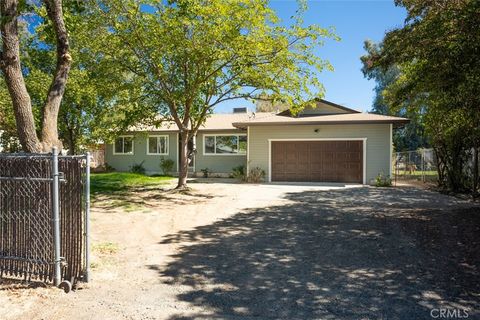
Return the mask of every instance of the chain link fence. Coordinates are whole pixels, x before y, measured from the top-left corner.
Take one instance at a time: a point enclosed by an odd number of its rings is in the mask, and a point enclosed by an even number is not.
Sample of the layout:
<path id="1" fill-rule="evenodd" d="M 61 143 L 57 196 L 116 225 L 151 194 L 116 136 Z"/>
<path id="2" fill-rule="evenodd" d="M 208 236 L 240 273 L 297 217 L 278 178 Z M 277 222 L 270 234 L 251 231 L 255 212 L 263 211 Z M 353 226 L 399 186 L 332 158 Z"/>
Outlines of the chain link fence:
<path id="1" fill-rule="evenodd" d="M 414 151 L 398 152 L 394 153 L 393 158 L 393 182 L 401 181 L 413 183 L 434 183 L 438 180 L 437 161 L 433 149 L 419 149 Z"/>
<path id="2" fill-rule="evenodd" d="M 88 242 L 89 186 L 89 156 L 58 156 L 55 149 L 52 154 L 0 154 L 0 276 L 52 282 L 56 285 L 62 285 L 66 291 L 71 289 L 72 284 L 81 279 L 88 281 L 88 263 L 89 259 Z"/>

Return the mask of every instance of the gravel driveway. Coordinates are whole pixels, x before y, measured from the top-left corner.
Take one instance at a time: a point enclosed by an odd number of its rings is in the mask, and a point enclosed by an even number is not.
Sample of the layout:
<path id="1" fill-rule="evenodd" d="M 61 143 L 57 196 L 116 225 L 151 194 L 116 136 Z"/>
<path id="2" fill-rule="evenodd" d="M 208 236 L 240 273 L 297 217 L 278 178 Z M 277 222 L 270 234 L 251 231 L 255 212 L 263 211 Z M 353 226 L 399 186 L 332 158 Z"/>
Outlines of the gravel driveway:
<path id="1" fill-rule="evenodd" d="M 409 188 L 333 187 L 289 185 L 250 185 L 226 183 L 192 183 L 194 190 L 189 196 L 162 192 L 139 193 L 131 196 L 142 200 L 143 208 L 129 213 L 103 203 L 95 203 L 92 224 L 94 243 L 114 243 L 119 250 L 106 258 L 99 254 L 92 282 L 82 289 L 67 295 L 55 289 L 45 288 L 0 291 L 0 305 L 8 303 L 0 312 L 8 318 L 43 319 L 347 319 L 431 319 L 431 309 L 466 310 L 470 319 L 480 318 L 480 209 L 466 202 L 425 190 Z"/>

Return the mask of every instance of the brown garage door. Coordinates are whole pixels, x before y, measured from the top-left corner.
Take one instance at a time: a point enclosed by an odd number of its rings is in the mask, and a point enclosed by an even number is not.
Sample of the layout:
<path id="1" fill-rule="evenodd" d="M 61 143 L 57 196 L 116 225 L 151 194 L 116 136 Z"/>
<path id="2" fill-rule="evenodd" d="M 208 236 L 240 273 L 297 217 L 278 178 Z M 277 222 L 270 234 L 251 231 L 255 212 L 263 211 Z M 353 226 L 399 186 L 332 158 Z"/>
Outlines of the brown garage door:
<path id="1" fill-rule="evenodd" d="M 272 141 L 271 150 L 271 167 L 272 181 L 296 181 L 319 182 L 338 182 L 359 183 L 363 183 L 363 141 Z"/>

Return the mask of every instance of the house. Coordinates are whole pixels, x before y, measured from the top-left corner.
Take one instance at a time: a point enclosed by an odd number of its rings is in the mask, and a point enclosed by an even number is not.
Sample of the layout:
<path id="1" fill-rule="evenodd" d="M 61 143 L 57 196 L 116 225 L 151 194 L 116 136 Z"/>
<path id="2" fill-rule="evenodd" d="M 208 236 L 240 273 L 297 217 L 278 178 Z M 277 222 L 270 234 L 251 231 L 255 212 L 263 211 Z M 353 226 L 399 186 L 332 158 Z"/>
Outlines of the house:
<path id="1" fill-rule="evenodd" d="M 192 174 L 197 174 L 204 168 L 217 175 L 229 175 L 234 167 L 244 165 L 248 170 L 257 167 L 266 171 L 266 181 L 303 181 L 320 182 L 371 183 L 378 174 L 391 175 L 392 149 L 392 128 L 408 123 L 408 119 L 360 112 L 322 99 L 317 99 L 315 108 L 305 109 L 296 116 L 292 116 L 288 110 L 280 113 L 252 113 L 243 108 L 235 108 L 232 114 L 212 114 L 189 145 L 193 155 L 189 165 Z M 161 158 L 173 160 L 178 173 L 179 147 L 179 132 L 175 124 L 164 124 L 159 127 L 135 127 L 127 134 L 118 137 L 114 144 L 106 145 L 106 163 L 120 171 L 128 171 L 133 164 L 142 162 L 148 173 L 159 173 Z"/>

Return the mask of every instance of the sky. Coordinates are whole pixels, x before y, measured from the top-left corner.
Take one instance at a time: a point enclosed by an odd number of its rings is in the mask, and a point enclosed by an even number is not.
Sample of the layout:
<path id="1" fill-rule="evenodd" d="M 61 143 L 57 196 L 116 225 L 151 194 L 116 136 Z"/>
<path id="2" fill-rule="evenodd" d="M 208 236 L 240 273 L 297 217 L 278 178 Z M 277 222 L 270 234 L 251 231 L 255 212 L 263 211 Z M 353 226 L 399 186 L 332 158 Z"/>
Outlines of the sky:
<path id="1" fill-rule="evenodd" d="M 361 111 L 369 111 L 373 103 L 375 82 L 364 78 L 361 69 L 362 65 L 359 58 L 364 54 L 363 43 L 367 38 L 377 42 L 381 41 L 386 31 L 402 25 L 407 13 L 404 8 L 395 7 L 393 0 L 378 0 L 374 1 L 358 0 L 317 0 L 308 2 L 308 10 L 304 16 L 305 25 L 316 24 L 322 27 L 334 27 L 337 35 L 342 39 L 339 41 L 327 40 L 324 46 L 316 50 L 316 54 L 323 59 L 328 61 L 334 66 L 334 72 L 324 71 L 318 76 L 326 90 L 324 99 Z M 297 2 L 293 0 L 273 0 L 270 5 L 277 13 L 282 20 L 287 21 L 297 8 Z M 216 108 L 216 112 L 231 112 L 233 107 L 247 107 L 254 111 L 254 104 L 245 100 L 234 100 L 223 103 Z"/>

